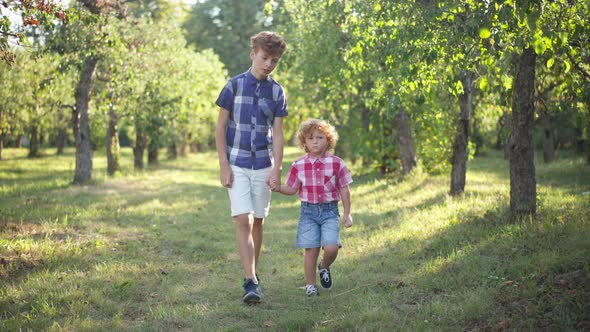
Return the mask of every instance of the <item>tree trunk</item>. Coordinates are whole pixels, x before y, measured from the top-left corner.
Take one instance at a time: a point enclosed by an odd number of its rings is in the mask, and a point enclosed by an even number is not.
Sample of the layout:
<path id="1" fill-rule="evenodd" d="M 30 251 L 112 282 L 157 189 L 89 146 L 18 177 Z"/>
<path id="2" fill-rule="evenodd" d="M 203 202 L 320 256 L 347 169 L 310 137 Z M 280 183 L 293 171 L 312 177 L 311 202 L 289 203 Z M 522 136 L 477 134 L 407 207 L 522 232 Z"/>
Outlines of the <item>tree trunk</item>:
<path id="1" fill-rule="evenodd" d="M 393 147 L 394 139 L 393 131 L 394 127 L 393 119 L 387 117 L 381 122 L 382 128 L 382 140 L 381 145 L 382 145 L 380 170 L 381 174 L 385 174 L 393 172 L 396 169 L 392 167 L 396 158 L 395 151 Z"/>
<path id="2" fill-rule="evenodd" d="M 582 143 L 584 148 L 585 148 L 586 157 L 586 161 L 589 166 L 590 164 L 590 138 L 585 139 L 585 143 Z M 590 133 L 590 126 L 587 125 L 586 128 L 587 132 Z M 586 103 L 586 106 L 588 106 L 588 103 Z"/>
<path id="3" fill-rule="evenodd" d="M 28 158 L 35 158 L 39 157 L 40 144 L 39 141 L 39 133 L 38 126 L 35 122 L 31 125 L 30 134 L 29 149 Z"/>
<path id="4" fill-rule="evenodd" d="M 39 157 L 40 149 L 40 138 L 38 120 L 40 112 L 40 107 L 38 99 L 35 94 L 35 115 L 32 120 L 30 131 L 29 149 L 28 158 L 35 158 Z"/>
<path id="5" fill-rule="evenodd" d="M 79 134 L 78 132 L 79 130 L 79 113 L 75 106 L 72 109 L 72 113 L 71 122 L 74 138 L 76 141 Z"/>
<path id="6" fill-rule="evenodd" d="M 401 106 L 394 119 L 399 147 L 402 170 L 402 174 L 407 175 L 416 165 L 416 160 L 415 149 L 409 123 L 409 116 L 404 106 Z"/>
<path id="7" fill-rule="evenodd" d="M 542 132 L 543 152 L 544 162 L 548 163 L 552 162 L 555 158 L 555 138 L 552 126 L 551 119 L 550 115 L 546 112 L 542 111 L 540 114 L 539 118 L 541 126 Z"/>
<path id="8" fill-rule="evenodd" d="M 91 90 L 93 78 L 99 58 L 95 56 L 88 56 L 85 60 L 80 79 L 76 88 L 75 96 L 76 102 L 77 119 L 76 134 L 76 161 L 75 172 L 73 184 L 84 184 L 89 183 L 92 179 L 92 149 L 90 131 L 89 104 L 91 96 Z"/>
<path id="9" fill-rule="evenodd" d="M 0 134 L 0 160 L 3 160 L 3 154 L 4 140 L 5 136 L 4 134 Z"/>
<path id="10" fill-rule="evenodd" d="M 528 47 L 520 54 L 515 57 L 515 73 L 513 90 L 512 113 L 512 125 L 510 145 L 510 206 L 512 219 L 516 220 L 528 216 L 536 216 L 536 187 L 533 140 L 534 118 L 534 99 L 536 55 L 532 47 Z"/>
<path id="11" fill-rule="evenodd" d="M 505 140 L 503 148 L 504 148 L 504 160 L 509 160 L 510 158 L 510 150 L 512 135 L 512 134 L 508 129 L 508 133 Z M 503 112 L 505 127 L 506 128 L 511 128 L 512 126 L 511 122 L 511 118 L 507 111 L 505 109 Z"/>
<path id="12" fill-rule="evenodd" d="M 474 152 L 474 156 L 481 156 L 484 152 L 484 138 L 481 132 L 479 125 L 479 123 L 472 112 L 472 114 L 471 118 L 474 118 L 474 121 L 470 121 L 472 129 L 471 134 L 471 140 L 474 144 L 475 151 Z M 477 108 L 472 106 L 472 111 L 478 109 Z"/>
<path id="13" fill-rule="evenodd" d="M 468 156 L 469 129 L 472 101 L 472 82 L 473 72 L 466 72 L 461 79 L 463 86 L 463 93 L 459 95 L 460 116 L 457 125 L 455 140 L 453 145 L 451 161 L 452 165 L 450 194 L 454 197 L 463 193 L 465 188 L 466 171 Z"/>
<path id="14" fill-rule="evenodd" d="M 187 157 L 188 153 L 189 145 L 187 142 L 189 141 L 185 138 L 181 143 L 179 148 L 178 151 L 180 157 Z"/>
<path id="15" fill-rule="evenodd" d="M 158 141 L 152 138 L 150 141 L 148 148 L 148 165 L 156 165 L 158 164 L 159 154 L 159 150 L 158 152 L 159 146 Z"/>
<path id="16" fill-rule="evenodd" d="M 107 167 L 107 172 L 110 177 L 120 170 L 119 158 L 120 156 L 120 148 L 118 134 L 118 116 L 111 105 L 109 108 L 109 121 L 107 130 L 106 143 Z"/>
<path id="17" fill-rule="evenodd" d="M 58 116 L 57 120 L 58 124 L 58 130 L 57 143 L 56 141 L 57 147 L 57 155 L 62 155 L 64 154 L 64 150 L 67 143 L 67 124 L 65 121 L 64 111 L 60 109 L 59 111 L 58 109 Z"/>
<path id="18" fill-rule="evenodd" d="M 136 125 L 136 140 L 134 148 L 133 146 L 134 162 L 134 169 L 144 169 L 143 157 L 144 151 L 146 147 L 147 143 L 147 136 L 143 132 L 143 130 Z"/>
<path id="19" fill-rule="evenodd" d="M 63 127 L 58 128 L 57 147 L 57 155 L 62 155 L 64 154 L 64 150 L 67 143 L 67 128 Z"/>
<path id="20" fill-rule="evenodd" d="M 176 160 L 178 157 L 178 151 L 177 144 L 176 140 L 173 140 L 169 145 L 167 151 L 168 149 L 167 158 L 170 160 Z"/>

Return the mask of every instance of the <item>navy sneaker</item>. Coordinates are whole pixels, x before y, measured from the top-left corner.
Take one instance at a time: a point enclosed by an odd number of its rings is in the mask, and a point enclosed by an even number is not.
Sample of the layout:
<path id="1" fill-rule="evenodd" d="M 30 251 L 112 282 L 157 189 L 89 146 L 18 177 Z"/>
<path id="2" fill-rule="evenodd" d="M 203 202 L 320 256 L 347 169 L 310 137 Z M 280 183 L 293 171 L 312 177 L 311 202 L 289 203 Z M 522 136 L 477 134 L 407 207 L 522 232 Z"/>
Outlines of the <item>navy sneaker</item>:
<path id="1" fill-rule="evenodd" d="M 318 265 L 319 274 L 320 278 L 321 287 L 328 290 L 332 288 L 332 278 L 329 269 L 322 268 L 321 265 L 321 261 Z"/>
<path id="2" fill-rule="evenodd" d="M 318 289 L 315 285 L 306 285 L 306 295 L 309 297 L 311 297 L 315 295 L 319 296 Z"/>
<path id="3" fill-rule="evenodd" d="M 243 302 L 244 302 L 248 304 L 252 304 L 259 303 L 261 299 L 261 296 L 258 284 L 255 283 L 253 279 L 244 279 L 243 287 L 244 289 Z"/>
<path id="4" fill-rule="evenodd" d="M 258 289 L 260 293 L 261 296 L 263 292 L 263 291 L 260 278 L 259 277 L 257 273 L 255 273 L 255 276 L 258 283 Z"/>

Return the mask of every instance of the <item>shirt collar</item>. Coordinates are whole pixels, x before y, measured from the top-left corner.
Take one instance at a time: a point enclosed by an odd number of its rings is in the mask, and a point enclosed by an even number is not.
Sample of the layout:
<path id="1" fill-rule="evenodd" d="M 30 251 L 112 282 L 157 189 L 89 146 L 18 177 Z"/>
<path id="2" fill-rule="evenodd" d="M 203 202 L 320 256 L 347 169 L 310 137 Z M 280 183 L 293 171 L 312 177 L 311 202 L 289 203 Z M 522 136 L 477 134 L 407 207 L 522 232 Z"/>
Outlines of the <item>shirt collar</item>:
<path id="1" fill-rule="evenodd" d="M 307 154 L 307 158 L 311 163 L 315 163 L 317 161 L 321 161 L 319 162 L 325 163 L 325 159 L 329 156 L 329 153 L 327 151 L 320 157 L 316 157 L 312 154 L 310 153 Z"/>
<path id="2" fill-rule="evenodd" d="M 248 83 L 254 84 L 259 83 L 270 82 L 271 80 L 270 74 L 265 80 L 259 80 L 252 74 L 251 69 L 250 67 L 246 73 L 246 78 Z"/>

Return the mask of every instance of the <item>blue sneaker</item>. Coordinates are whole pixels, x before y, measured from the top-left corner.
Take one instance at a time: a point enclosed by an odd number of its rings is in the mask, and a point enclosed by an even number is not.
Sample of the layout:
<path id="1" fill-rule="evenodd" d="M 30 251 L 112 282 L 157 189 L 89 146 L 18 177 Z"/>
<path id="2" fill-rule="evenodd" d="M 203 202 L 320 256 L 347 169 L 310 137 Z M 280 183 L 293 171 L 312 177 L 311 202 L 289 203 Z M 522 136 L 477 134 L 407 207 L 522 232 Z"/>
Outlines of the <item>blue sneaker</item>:
<path id="1" fill-rule="evenodd" d="M 328 290 L 332 288 L 332 278 L 329 269 L 322 268 L 321 265 L 321 261 L 318 265 L 319 274 L 320 278 L 321 287 Z"/>
<path id="2" fill-rule="evenodd" d="M 306 295 L 309 297 L 315 296 L 313 295 L 319 296 L 318 289 L 315 285 L 306 285 Z"/>
<path id="3" fill-rule="evenodd" d="M 243 302 L 247 303 L 248 304 L 252 304 L 259 303 L 261 299 L 261 296 L 258 284 L 255 283 L 253 279 L 244 279 L 243 287 L 244 289 Z"/>

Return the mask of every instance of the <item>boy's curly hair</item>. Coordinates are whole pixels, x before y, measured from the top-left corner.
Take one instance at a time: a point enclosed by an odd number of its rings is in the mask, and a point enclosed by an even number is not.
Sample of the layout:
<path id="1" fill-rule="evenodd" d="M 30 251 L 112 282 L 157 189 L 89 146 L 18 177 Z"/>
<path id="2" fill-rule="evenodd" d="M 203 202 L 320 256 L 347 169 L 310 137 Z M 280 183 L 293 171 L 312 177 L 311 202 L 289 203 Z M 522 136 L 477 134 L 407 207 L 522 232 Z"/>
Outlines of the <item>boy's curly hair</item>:
<path id="1" fill-rule="evenodd" d="M 317 129 L 323 133 L 326 137 L 327 141 L 327 151 L 332 150 L 335 146 L 337 142 L 339 137 L 337 132 L 334 126 L 330 125 L 327 121 L 319 119 L 308 119 L 301 124 L 296 135 L 299 146 L 305 150 L 305 152 L 309 152 L 305 145 L 305 139 L 310 136 L 311 136 L 313 131 Z"/>
<path id="2" fill-rule="evenodd" d="M 287 46 L 286 42 L 282 36 L 275 32 L 269 31 L 263 31 L 251 37 L 251 48 L 255 51 L 259 49 L 262 49 L 270 55 L 275 56 L 281 57 L 285 51 Z"/>

